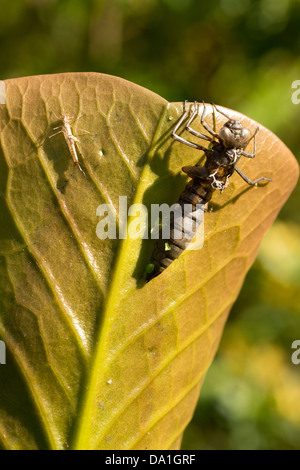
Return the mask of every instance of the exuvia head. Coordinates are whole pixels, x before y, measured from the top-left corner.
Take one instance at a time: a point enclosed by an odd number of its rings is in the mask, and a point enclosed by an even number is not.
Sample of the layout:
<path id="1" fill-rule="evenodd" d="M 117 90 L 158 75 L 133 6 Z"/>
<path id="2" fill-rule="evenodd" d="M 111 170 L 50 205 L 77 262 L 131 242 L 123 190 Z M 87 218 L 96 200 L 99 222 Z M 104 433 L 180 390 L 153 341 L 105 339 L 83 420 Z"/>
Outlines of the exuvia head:
<path id="1" fill-rule="evenodd" d="M 64 113 L 60 116 L 58 116 L 53 110 L 52 112 L 57 119 L 61 121 L 66 122 L 71 124 L 74 120 L 74 117 L 68 113 Z"/>
<path id="2" fill-rule="evenodd" d="M 74 117 L 68 113 L 66 113 L 62 115 L 61 120 L 66 121 L 64 122 L 72 123 L 73 120 L 74 122 Z"/>
<path id="3" fill-rule="evenodd" d="M 233 119 L 229 119 L 219 131 L 219 136 L 221 141 L 225 148 L 230 148 L 241 149 L 247 146 L 251 136 L 251 133 L 249 129 L 243 127 L 240 121 Z"/>
<path id="4" fill-rule="evenodd" d="M 219 139 L 222 144 L 225 148 L 242 149 L 246 147 L 251 137 L 251 133 L 249 129 L 243 127 L 242 123 L 238 119 L 233 119 L 229 116 L 223 111 L 217 108 L 213 103 L 212 105 L 217 111 L 228 119 L 228 120 L 222 127 L 219 132 Z"/>

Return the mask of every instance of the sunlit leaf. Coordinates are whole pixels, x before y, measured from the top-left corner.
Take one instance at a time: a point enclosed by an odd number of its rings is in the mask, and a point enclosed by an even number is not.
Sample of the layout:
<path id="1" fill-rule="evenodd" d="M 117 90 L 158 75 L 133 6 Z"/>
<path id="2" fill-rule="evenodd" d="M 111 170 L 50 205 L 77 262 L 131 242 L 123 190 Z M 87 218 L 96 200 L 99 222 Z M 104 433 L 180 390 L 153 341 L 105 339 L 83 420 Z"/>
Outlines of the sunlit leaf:
<path id="1" fill-rule="evenodd" d="M 6 81 L 6 105 L 0 105 L 1 154 L 0 159 L 0 335 L 7 348 L 7 363 L 0 366 L 0 443 L 6 449 L 179 449 L 183 431 L 192 416 L 204 375 L 214 356 L 230 309 L 238 294 L 246 274 L 255 258 L 262 238 L 296 183 L 299 171 L 294 157 L 279 139 L 264 128 L 259 132 L 257 157 L 253 160 L 245 159 L 238 166 L 252 179 L 262 175 L 274 179 L 271 183 L 250 187 L 235 173 L 224 193 L 215 193 L 205 217 L 205 240 L 202 250 L 186 252 L 158 277 L 145 284 L 144 275 L 154 244 L 154 240 L 125 238 L 101 240 L 96 232 L 100 219 L 96 208 L 107 203 L 119 220 L 119 196 L 127 196 L 127 206 L 143 203 L 149 210 L 152 203 L 174 203 L 187 182 L 180 167 L 198 162 L 202 153 L 172 140 L 170 133 L 182 110 L 182 103 L 170 104 L 150 91 L 118 78 L 94 73 L 81 73 L 31 77 Z M 86 177 L 74 163 L 63 134 L 53 135 L 63 112 L 74 116 L 72 131 L 79 139 L 78 156 Z M 253 132 L 258 124 L 234 112 Z M 198 118 L 194 128 L 202 130 Z"/>

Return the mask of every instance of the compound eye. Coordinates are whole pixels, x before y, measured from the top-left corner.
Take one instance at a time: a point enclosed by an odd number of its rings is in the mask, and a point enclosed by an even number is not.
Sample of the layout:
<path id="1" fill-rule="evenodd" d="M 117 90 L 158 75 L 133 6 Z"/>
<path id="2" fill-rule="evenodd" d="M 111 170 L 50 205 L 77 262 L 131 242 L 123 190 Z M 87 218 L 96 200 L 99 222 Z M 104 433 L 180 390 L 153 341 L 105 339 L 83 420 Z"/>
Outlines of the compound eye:
<path id="1" fill-rule="evenodd" d="M 250 139 L 251 135 L 251 133 L 249 129 L 245 128 L 243 128 L 240 135 L 239 139 L 239 143 L 241 147 L 245 147 L 248 143 Z"/>
<path id="2" fill-rule="evenodd" d="M 229 124 L 229 120 L 220 130 L 219 135 L 222 141 L 224 146 L 228 148 L 232 148 L 235 147 L 235 140 L 236 142 L 235 136 L 228 124 Z"/>
<path id="3" fill-rule="evenodd" d="M 230 120 L 226 122 L 223 127 L 231 129 L 233 127 L 234 123 L 234 121 L 232 120 Z"/>

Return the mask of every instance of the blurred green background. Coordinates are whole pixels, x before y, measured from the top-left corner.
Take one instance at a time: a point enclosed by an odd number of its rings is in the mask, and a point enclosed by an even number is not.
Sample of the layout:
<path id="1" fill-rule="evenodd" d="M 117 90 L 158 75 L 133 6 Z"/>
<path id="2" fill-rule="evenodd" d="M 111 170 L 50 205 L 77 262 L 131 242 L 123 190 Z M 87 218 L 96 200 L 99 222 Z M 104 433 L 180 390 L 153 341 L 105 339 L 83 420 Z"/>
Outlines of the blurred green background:
<path id="1" fill-rule="evenodd" d="M 0 49 L 1 79 L 31 75 L 77 71 L 94 71 L 120 76 L 152 90 L 170 101 L 195 100 L 211 101 L 240 111 L 266 126 L 281 138 L 298 158 L 300 154 L 299 126 L 300 106 L 292 103 L 292 83 L 300 78 L 300 0 L 113 0 L 0 0 Z M 182 449 L 300 449 L 300 366 L 291 362 L 291 343 L 300 337 L 300 192 L 299 184 L 266 237 L 256 261 L 248 275 L 240 296 L 231 313 L 218 354 L 207 375 L 195 415 L 184 436 Z"/>

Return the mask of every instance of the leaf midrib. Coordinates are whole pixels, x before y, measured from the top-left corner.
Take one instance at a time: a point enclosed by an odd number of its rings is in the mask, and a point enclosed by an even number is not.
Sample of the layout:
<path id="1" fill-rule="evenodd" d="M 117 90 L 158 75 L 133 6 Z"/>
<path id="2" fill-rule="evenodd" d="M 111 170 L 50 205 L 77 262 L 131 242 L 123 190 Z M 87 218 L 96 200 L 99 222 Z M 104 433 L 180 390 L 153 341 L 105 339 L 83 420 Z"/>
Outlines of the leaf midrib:
<path id="1" fill-rule="evenodd" d="M 119 268 L 123 263 L 124 256 L 126 256 L 126 246 L 131 241 L 127 238 L 119 241 L 119 249 L 116 255 L 116 261 L 112 279 L 103 310 L 103 321 L 100 325 L 98 334 L 99 340 L 94 354 L 94 358 L 90 373 L 87 378 L 87 383 L 85 388 L 86 392 L 81 403 L 81 408 L 78 413 L 75 425 L 76 432 L 72 448 L 76 450 L 85 450 L 89 449 L 88 445 L 89 435 L 89 429 L 93 412 L 94 402 L 94 398 L 96 394 L 96 389 L 99 379 L 97 364 L 103 363 L 101 357 L 106 358 L 106 340 L 111 324 L 111 314 L 114 310 L 114 306 L 119 302 L 119 289 L 121 282 L 122 274 Z M 170 104 L 168 102 L 164 107 L 151 141 L 145 162 L 137 186 L 133 204 L 143 199 L 140 197 L 144 194 L 143 183 L 144 179 L 143 176 L 145 172 L 150 170 L 147 163 L 151 156 L 152 150 L 155 144 L 156 137 L 159 132 Z"/>

